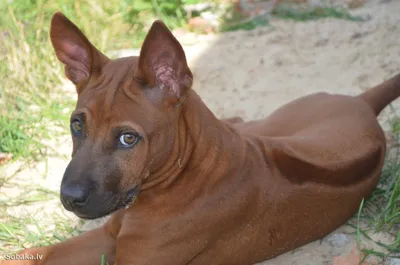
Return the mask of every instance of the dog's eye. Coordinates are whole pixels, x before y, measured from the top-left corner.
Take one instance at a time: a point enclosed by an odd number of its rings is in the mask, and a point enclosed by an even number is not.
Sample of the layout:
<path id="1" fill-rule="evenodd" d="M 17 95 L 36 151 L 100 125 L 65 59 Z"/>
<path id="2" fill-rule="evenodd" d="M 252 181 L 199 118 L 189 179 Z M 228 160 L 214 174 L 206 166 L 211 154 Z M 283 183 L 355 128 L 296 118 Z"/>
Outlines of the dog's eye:
<path id="1" fill-rule="evenodd" d="M 120 144 L 124 147 L 130 147 L 134 145 L 138 141 L 139 137 L 137 135 L 130 133 L 124 133 L 120 135 L 119 140 Z"/>
<path id="2" fill-rule="evenodd" d="M 74 134 L 78 134 L 78 135 L 82 133 L 83 127 L 82 123 L 78 120 L 76 119 L 71 122 L 71 129 Z"/>

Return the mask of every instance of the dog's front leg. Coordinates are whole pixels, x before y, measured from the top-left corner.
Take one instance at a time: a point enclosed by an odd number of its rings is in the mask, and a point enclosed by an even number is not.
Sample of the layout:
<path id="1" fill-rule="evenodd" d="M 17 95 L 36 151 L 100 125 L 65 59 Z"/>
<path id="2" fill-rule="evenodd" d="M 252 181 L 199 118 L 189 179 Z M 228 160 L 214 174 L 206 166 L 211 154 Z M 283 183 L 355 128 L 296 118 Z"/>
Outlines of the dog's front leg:
<path id="1" fill-rule="evenodd" d="M 106 223 L 106 225 L 84 233 L 60 243 L 44 247 L 27 249 L 20 252 L 18 254 L 9 256 L 10 260 L 0 261 L 0 265 L 97 265 L 101 264 L 101 258 L 104 253 L 108 264 L 113 264 L 115 253 L 115 239 L 111 234 Z"/>

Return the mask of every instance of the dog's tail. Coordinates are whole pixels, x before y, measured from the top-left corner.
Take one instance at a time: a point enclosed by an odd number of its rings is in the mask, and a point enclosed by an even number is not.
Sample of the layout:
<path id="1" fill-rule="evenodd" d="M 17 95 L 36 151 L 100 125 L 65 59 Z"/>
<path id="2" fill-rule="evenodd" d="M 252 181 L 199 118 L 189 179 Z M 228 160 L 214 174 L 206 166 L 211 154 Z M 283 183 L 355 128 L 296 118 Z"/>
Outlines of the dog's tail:
<path id="1" fill-rule="evenodd" d="M 370 105 L 376 115 L 379 115 L 382 110 L 389 104 L 394 100 L 400 96 L 400 74 L 399 74 L 380 84 L 375 87 L 370 89 L 363 93 L 358 96 Z"/>

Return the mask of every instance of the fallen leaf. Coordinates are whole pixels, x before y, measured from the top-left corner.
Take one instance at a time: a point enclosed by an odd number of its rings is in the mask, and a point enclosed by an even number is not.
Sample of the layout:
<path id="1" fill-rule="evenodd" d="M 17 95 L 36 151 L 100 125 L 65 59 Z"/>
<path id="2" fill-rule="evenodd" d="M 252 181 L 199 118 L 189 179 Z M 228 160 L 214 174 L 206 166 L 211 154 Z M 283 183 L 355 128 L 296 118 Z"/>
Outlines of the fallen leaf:
<path id="1" fill-rule="evenodd" d="M 0 153 L 0 165 L 4 164 L 9 161 L 13 158 L 12 154 L 4 153 Z"/>
<path id="2" fill-rule="evenodd" d="M 350 253 L 346 256 L 338 256 L 334 257 L 333 261 L 333 265 L 373 265 L 377 265 L 377 262 L 375 260 L 369 261 L 365 261 L 361 264 L 360 263 L 364 256 L 365 255 L 360 253 L 357 246 L 354 246 Z"/>

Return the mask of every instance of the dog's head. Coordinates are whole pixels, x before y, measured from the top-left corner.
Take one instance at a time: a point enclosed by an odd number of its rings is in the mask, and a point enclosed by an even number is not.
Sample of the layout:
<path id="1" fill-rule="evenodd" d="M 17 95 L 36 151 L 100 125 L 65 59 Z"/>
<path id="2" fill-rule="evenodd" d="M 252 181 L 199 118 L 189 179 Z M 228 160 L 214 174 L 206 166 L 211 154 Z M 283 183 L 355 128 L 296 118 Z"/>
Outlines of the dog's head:
<path id="1" fill-rule="evenodd" d="M 90 219 L 101 217 L 126 206 L 135 198 L 151 170 L 162 166 L 172 149 L 175 138 L 179 108 L 176 107 L 185 96 L 192 84 L 192 74 L 187 64 L 184 52 L 181 46 L 168 29 L 161 21 L 154 22 L 144 41 L 139 57 L 131 57 L 111 60 L 94 47 L 80 30 L 61 13 L 57 13 L 52 17 L 50 36 L 57 57 L 65 66 L 65 74 L 75 84 L 78 95 L 76 110 L 71 115 L 70 126 L 73 142 L 72 159 L 65 171 L 61 186 L 61 199 L 64 207 L 80 217 Z"/>

